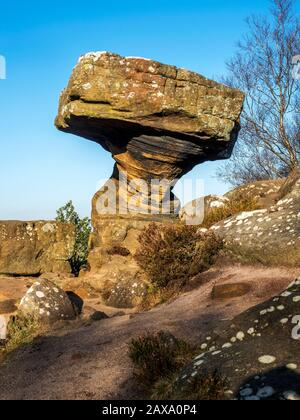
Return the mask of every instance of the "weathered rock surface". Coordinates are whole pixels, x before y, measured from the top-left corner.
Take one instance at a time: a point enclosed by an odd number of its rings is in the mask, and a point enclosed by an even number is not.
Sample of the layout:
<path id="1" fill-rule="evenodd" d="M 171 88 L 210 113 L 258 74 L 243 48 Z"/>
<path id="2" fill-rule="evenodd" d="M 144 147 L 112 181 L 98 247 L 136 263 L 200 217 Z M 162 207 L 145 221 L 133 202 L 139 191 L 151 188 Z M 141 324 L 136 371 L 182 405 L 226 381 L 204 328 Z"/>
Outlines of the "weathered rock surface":
<path id="1" fill-rule="evenodd" d="M 300 278 L 294 282 L 284 292 L 262 304 L 255 307 L 238 316 L 210 334 L 202 345 L 203 353 L 196 357 L 194 361 L 182 373 L 177 383 L 178 387 L 184 388 L 190 378 L 216 371 L 228 379 L 228 398 L 237 398 L 243 400 L 288 399 L 300 399 L 300 326 Z"/>
<path id="2" fill-rule="evenodd" d="M 164 180 L 172 181 L 190 171 L 195 165 L 210 160 L 226 159 L 230 156 L 239 131 L 239 118 L 245 96 L 241 92 L 217 83 L 192 72 L 142 58 L 124 57 L 114 54 L 104 52 L 87 54 L 81 57 L 71 76 L 68 86 L 61 95 L 59 110 L 56 125 L 60 130 L 81 136 L 98 143 L 111 153 L 116 162 L 112 179 L 119 191 L 119 174 L 126 172 L 125 191 L 119 192 L 124 203 L 118 203 L 120 214 L 127 206 L 138 213 L 156 210 L 161 211 L 160 207 L 164 194 L 168 195 L 170 187 L 169 183 L 161 197 L 158 190 L 152 195 L 156 202 L 149 203 L 149 190 L 150 180 Z M 130 201 L 139 190 L 141 198 L 137 209 Z M 177 204 L 173 204 L 173 211 L 176 211 Z M 171 194 L 171 203 L 175 200 Z M 136 183 L 137 178 L 143 182 Z"/>
<path id="3" fill-rule="evenodd" d="M 270 207 L 263 209 L 239 214 L 213 226 L 212 229 L 225 239 L 227 249 L 232 256 L 236 257 L 242 261 L 257 262 L 272 265 L 300 266 L 300 170 L 290 175 L 279 191 L 276 194 L 280 200 Z"/>
<path id="4" fill-rule="evenodd" d="M 210 212 L 216 209 L 224 207 L 232 200 L 237 200 L 240 198 L 247 199 L 255 203 L 257 208 L 262 209 L 272 206 L 280 199 L 279 192 L 286 180 L 284 179 L 279 179 L 277 180 L 270 180 L 254 182 L 234 189 L 222 196 L 212 195 L 198 198 L 187 204 L 180 210 L 179 215 L 180 220 L 189 224 L 200 224 L 203 222 L 204 218 L 208 216 Z"/>
<path id="5" fill-rule="evenodd" d="M 250 291 L 252 287 L 251 283 L 247 283 L 243 282 L 244 283 L 230 283 L 215 285 L 212 290 L 212 299 L 216 299 L 227 300 L 237 297 L 239 297 L 247 295 Z"/>
<path id="6" fill-rule="evenodd" d="M 52 323 L 58 321 L 74 319 L 76 318 L 76 313 L 69 297 L 64 291 L 55 284 L 50 281 L 45 279 L 41 279 L 33 284 L 22 299 L 19 306 L 19 311 L 22 315 L 29 316 L 44 323 Z"/>
<path id="7" fill-rule="evenodd" d="M 286 181 L 283 177 L 282 179 L 272 180 L 259 181 L 255 182 L 236 188 L 229 192 L 223 197 L 231 199 L 230 198 L 238 195 L 249 199 L 256 200 L 260 208 L 266 208 L 271 206 L 275 204 L 279 199 L 279 192 Z"/>
<path id="8" fill-rule="evenodd" d="M 114 307 L 123 308 L 127 308 L 134 307 L 145 294 L 148 283 L 147 278 L 145 274 L 138 265 L 134 257 L 139 245 L 139 237 L 144 229 L 152 222 L 169 224 L 175 221 L 171 218 L 140 217 L 103 217 L 95 220 L 93 233 L 91 234 L 89 260 L 90 270 L 84 277 L 94 289 L 102 291 L 107 304 Z"/>
<path id="9" fill-rule="evenodd" d="M 224 196 L 212 195 L 207 196 L 196 199 L 182 207 L 179 213 L 179 219 L 183 222 L 193 225 L 200 225 L 202 224 L 207 213 L 214 209 L 223 207 L 229 202 L 229 198 Z"/>
<path id="10" fill-rule="evenodd" d="M 9 221 L 0 221 L 0 274 L 23 276 L 32 276 L 47 272 L 63 272 L 70 273 L 71 269 L 68 261 L 72 254 L 75 240 L 74 228 L 70 225 L 52 221 L 48 222 L 39 221 L 35 222 Z"/>

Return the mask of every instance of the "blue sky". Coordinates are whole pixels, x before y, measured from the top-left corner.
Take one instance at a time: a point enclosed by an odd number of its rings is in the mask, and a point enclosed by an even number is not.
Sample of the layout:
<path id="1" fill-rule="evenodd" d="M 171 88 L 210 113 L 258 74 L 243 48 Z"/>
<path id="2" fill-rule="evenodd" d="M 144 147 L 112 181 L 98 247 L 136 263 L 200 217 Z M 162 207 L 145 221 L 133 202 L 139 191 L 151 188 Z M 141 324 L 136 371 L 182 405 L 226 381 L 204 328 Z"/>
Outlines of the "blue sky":
<path id="1" fill-rule="evenodd" d="M 53 123 L 57 110 L 59 94 L 64 87 L 79 56 L 89 51 L 109 51 L 132 56 L 143 56 L 196 71 L 208 77 L 219 76 L 225 72 L 225 62 L 234 53 L 236 43 L 245 29 L 245 19 L 249 14 L 267 12 L 269 0 L 256 0 L 249 2 L 238 0 L 151 0 L 73 1 L 16 1 L 1 3 L 0 54 L 6 57 L 7 65 L 7 80 L 0 80 L 0 219 L 50 219 L 54 217 L 56 209 L 72 198 L 81 215 L 89 215 L 91 198 L 102 180 L 110 177 L 113 165 L 111 157 L 95 143 L 57 131 Z M 208 163 L 195 168 L 191 176 L 205 178 L 205 193 L 223 193 L 229 188 L 214 178 L 218 163 Z"/>

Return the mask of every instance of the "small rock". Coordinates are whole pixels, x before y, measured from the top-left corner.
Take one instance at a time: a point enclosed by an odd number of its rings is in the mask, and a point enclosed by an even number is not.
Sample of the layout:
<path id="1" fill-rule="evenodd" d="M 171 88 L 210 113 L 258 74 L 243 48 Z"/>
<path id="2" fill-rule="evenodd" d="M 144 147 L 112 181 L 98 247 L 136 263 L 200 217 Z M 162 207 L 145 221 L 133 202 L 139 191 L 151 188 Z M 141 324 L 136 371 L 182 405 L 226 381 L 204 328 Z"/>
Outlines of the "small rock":
<path id="1" fill-rule="evenodd" d="M 103 312 L 99 311 L 95 311 L 90 317 L 91 320 L 96 321 L 100 321 L 104 319 L 108 319 L 109 318 L 108 315 Z"/>

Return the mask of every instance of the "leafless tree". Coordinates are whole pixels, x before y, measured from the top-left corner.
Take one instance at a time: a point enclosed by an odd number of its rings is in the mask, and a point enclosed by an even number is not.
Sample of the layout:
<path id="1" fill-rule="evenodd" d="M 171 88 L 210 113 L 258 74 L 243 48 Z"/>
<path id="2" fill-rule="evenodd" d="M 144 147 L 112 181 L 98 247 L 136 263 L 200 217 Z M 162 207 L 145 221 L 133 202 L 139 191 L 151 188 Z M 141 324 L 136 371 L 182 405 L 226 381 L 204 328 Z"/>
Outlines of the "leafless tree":
<path id="1" fill-rule="evenodd" d="M 253 16 L 247 19 L 249 32 L 238 45 L 238 52 L 228 64 L 228 77 L 223 81 L 227 84 L 240 89 L 246 93 L 245 105 L 241 120 L 241 128 L 240 136 L 232 157 L 226 164 L 219 169 L 218 176 L 233 185 L 238 185 L 257 180 L 278 178 L 286 175 L 300 164 L 300 78 L 296 78 L 295 56 L 300 55 L 300 25 L 294 13 L 294 0 L 272 0 L 270 15 L 266 17 L 259 17 Z"/>

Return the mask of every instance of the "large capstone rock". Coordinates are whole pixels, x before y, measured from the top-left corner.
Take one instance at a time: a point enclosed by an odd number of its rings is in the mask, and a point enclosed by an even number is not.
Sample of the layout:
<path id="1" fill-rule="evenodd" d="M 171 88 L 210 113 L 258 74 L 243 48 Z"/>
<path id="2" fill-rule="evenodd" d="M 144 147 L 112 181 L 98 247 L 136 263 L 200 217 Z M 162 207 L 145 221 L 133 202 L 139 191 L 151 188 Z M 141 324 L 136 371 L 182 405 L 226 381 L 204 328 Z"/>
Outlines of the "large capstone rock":
<path id="1" fill-rule="evenodd" d="M 165 212 L 178 212 L 178 203 L 170 192 L 172 182 L 187 173 L 196 165 L 206 161 L 230 158 L 240 128 L 239 121 L 244 99 L 243 93 L 207 79 L 200 75 L 189 71 L 142 58 L 124 57 L 114 54 L 104 52 L 87 54 L 81 57 L 73 72 L 68 85 L 61 96 L 56 125 L 60 130 L 81 136 L 98 143 L 111 153 L 116 163 L 110 183 L 95 196 L 93 206 L 94 219 L 102 213 L 115 212 L 117 207 L 119 214 L 129 210 L 134 213 Z M 119 202 L 115 203 L 106 196 L 107 188 L 114 196 L 114 187 L 119 194 Z M 151 180 L 156 182 L 168 181 L 159 187 L 152 184 L 152 193 L 150 189 Z M 167 206 L 162 210 L 162 202 Z"/>
<path id="2" fill-rule="evenodd" d="M 49 222 L 40 221 L 34 222 L 10 221 L 0 221 L 0 274 L 23 276 L 33 276 L 48 272 L 70 273 L 71 269 L 69 261 L 74 249 L 75 237 L 74 226 L 53 221 Z"/>
<path id="3" fill-rule="evenodd" d="M 276 204 L 266 208 L 238 214 L 215 225 L 211 229 L 224 238 L 226 249 L 233 257 L 245 262 L 258 262 L 269 265 L 300 266 L 300 169 L 291 174 L 276 194 L 277 194 L 277 200 Z"/>
<path id="4" fill-rule="evenodd" d="M 72 303 L 67 294 L 59 287 L 57 285 L 46 279 L 41 279 L 33 284 L 22 299 L 19 306 L 19 312 L 26 317 L 31 317 L 43 323 L 52 323 L 57 321 L 75 319 L 76 317 L 76 312 Z"/>
<path id="5" fill-rule="evenodd" d="M 202 351 L 181 373 L 175 387 L 188 390 L 190 386 L 189 382 L 197 380 L 197 377 L 202 377 L 216 372 L 227 380 L 228 384 L 227 395 L 229 399 L 236 398 L 242 400 L 287 399 L 285 400 L 300 399 L 300 310 L 300 278 L 294 282 L 281 294 L 221 325 L 219 329 L 212 332 L 200 345 Z"/>

